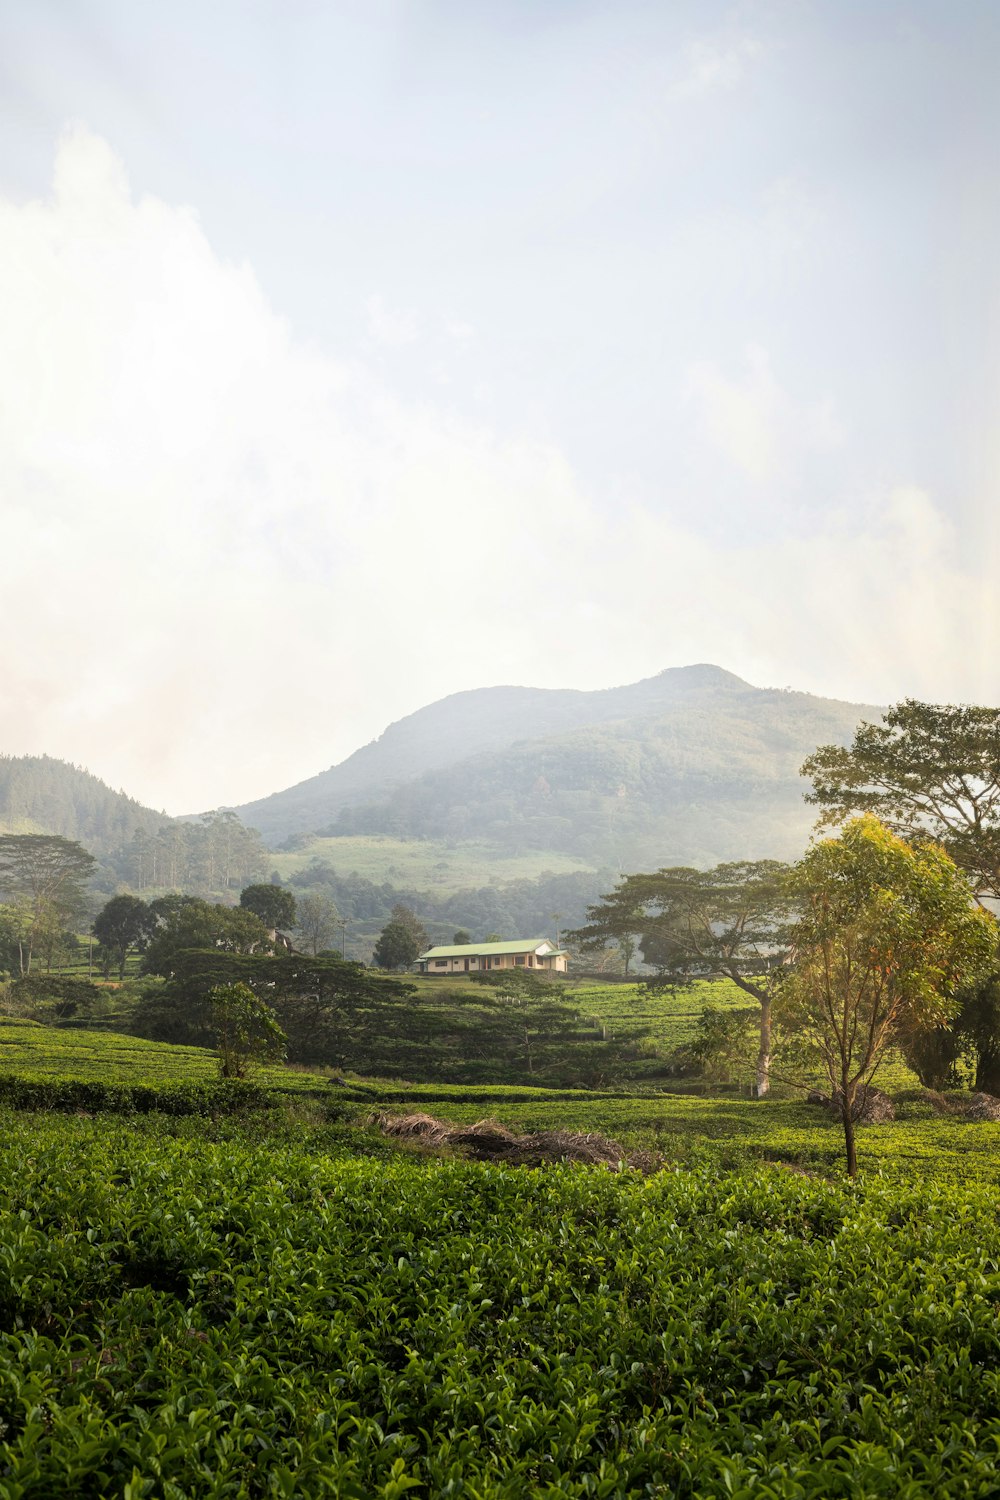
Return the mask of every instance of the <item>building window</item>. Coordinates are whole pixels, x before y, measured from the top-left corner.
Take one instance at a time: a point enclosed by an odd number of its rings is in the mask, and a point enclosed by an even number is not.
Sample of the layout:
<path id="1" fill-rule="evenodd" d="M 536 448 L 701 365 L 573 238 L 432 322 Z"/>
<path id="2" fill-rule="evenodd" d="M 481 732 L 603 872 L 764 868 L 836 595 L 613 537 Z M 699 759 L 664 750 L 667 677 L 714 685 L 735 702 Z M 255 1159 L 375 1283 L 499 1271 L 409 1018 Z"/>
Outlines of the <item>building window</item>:
<path id="1" fill-rule="evenodd" d="M 514 961 L 515 965 L 525 965 L 525 958 L 522 954 L 514 957 Z"/>
<path id="2" fill-rule="evenodd" d="M 440 968 L 447 967 L 448 961 L 443 959 L 439 959 L 434 961 L 435 967 Z"/>

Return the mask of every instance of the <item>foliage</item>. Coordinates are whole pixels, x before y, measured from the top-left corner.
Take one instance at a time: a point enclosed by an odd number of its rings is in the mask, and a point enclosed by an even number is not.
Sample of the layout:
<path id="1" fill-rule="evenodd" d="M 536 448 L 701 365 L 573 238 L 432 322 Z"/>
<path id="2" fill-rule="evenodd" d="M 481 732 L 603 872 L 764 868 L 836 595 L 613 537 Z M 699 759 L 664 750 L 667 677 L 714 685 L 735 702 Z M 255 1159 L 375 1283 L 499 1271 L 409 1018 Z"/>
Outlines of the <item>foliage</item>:
<path id="1" fill-rule="evenodd" d="M 18 977 L 11 983 L 9 991 L 10 1002 L 15 1013 L 39 1015 L 48 1010 L 58 1018 L 69 1018 L 81 1011 L 87 1012 L 101 997 L 101 990 L 85 979 L 68 976 L 28 974 Z"/>
<path id="2" fill-rule="evenodd" d="M 85 907 L 85 889 L 97 863 L 93 856 L 78 843 L 60 836 L 37 834 L 0 834 L 0 891 L 9 903 L 5 946 L 11 949 L 16 941 L 19 973 L 28 975 L 36 949 L 46 950 L 50 965 L 54 946 L 70 919 L 79 915 Z"/>
<path id="3" fill-rule="evenodd" d="M 939 845 L 909 845 L 869 814 L 849 821 L 840 836 L 817 843 L 795 869 L 793 887 L 800 909 L 792 934 L 794 965 L 779 994 L 781 1026 L 820 1059 L 841 1106 L 849 1173 L 857 1171 L 853 1125 L 858 1094 L 871 1080 L 888 1046 L 906 1032 L 948 1024 L 957 1010 L 956 991 L 988 972 L 996 951 L 996 922 L 973 904 L 967 881 Z"/>
<path id="4" fill-rule="evenodd" d="M 772 860 L 726 864 L 704 872 L 682 866 L 624 877 L 610 894 L 588 911 L 588 925 L 567 935 L 587 949 L 601 947 L 611 940 L 621 946 L 638 932 L 644 959 L 658 968 L 656 987 L 682 988 L 705 977 L 724 976 L 757 1002 L 759 1008 L 759 1042 L 756 1081 L 758 1098 L 768 1091 L 771 1053 L 771 1007 L 788 955 L 788 928 L 791 912 L 786 867 Z"/>
<path id="5" fill-rule="evenodd" d="M 322 949 L 331 949 L 341 922 L 340 914 L 335 902 L 324 892 L 313 892 L 299 898 L 296 926 L 303 942 L 315 957 Z"/>
<path id="6" fill-rule="evenodd" d="M 292 892 L 272 883 L 256 883 L 246 887 L 240 892 L 239 905 L 257 915 L 268 929 L 278 929 L 293 928 L 296 924 L 296 900 Z"/>
<path id="7" fill-rule="evenodd" d="M 413 911 L 404 905 L 398 904 L 393 908 L 392 917 L 382 930 L 372 958 L 376 967 L 387 970 L 400 970 L 409 968 L 428 945 L 427 932 Z"/>
<path id="8" fill-rule="evenodd" d="M 851 1189 L 763 1168 L 730 1175 L 713 1167 L 649 1178 L 582 1170 L 510 1171 L 453 1161 L 345 1159 L 235 1125 L 216 1140 L 209 1125 L 162 1118 L 9 1120 L 0 1172 L 0 1259 L 4 1266 L 0 1375 L 0 1483 L 14 1497 L 208 1495 L 224 1500 L 259 1493 L 401 1500 L 407 1494 L 582 1500 L 661 1494 L 720 1500 L 759 1495 L 801 1500 L 994 1494 L 1000 1486 L 996 1371 L 1000 1355 L 996 1301 L 1000 1238 L 992 1192 L 973 1185 L 917 1188 L 877 1180 Z"/>
<path id="9" fill-rule="evenodd" d="M 213 987 L 207 992 L 215 1029 L 220 1076 L 225 1079 L 245 1079 L 254 1066 L 283 1058 L 288 1038 L 278 1023 L 272 1008 L 247 983 L 237 982 Z"/>
<path id="10" fill-rule="evenodd" d="M 210 904 L 199 898 L 186 896 L 171 896 L 156 899 L 149 905 L 157 925 L 145 951 L 143 968 L 146 973 L 170 977 L 174 972 L 178 956 L 187 950 L 215 948 L 225 952 L 246 953 L 271 951 L 268 929 L 255 913 L 245 908 Z"/>
<path id="11" fill-rule="evenodd" d="M 716 1083 L 749 1083 L 752 1077 L 752 1034 L 759 1017 L 756 1011 L 748 1008 L 722 1009 L 710 1005 L 705 1007 L 699 1018 L 696 1035 L 681 1051 L 681 1056 L 686 1058 L 709 1080 Z"/>
<path id="12" fill-rule="evenodd" d="M 127 894 L 121 894 L 110 899 L 95 918 L 92 930 L 103 950 L 105 976 L 109 973 L 112 962 L 117 962 L 119 978 L 124 979 L 127 957 L 131 950 L 144 948 L 156 929 L 157 917 L 143 899 Z"/>
<path id="13" fill-rule="evenodd" d="M 835 824 L 856 813 L 872 813 L 901 837 L 930 836 L 942 844 L 958 866 L 967 872 L 980 893 L 1000 898 L 1000 709 L 969 706 L 933 705 L 907 699 L 888 710 L 881 724 L 859 724 L 852 746 L 822 745 L 803 764 L 802 773 L 814 782 L 806 800 L 823 808 L 821 824 Z"/>

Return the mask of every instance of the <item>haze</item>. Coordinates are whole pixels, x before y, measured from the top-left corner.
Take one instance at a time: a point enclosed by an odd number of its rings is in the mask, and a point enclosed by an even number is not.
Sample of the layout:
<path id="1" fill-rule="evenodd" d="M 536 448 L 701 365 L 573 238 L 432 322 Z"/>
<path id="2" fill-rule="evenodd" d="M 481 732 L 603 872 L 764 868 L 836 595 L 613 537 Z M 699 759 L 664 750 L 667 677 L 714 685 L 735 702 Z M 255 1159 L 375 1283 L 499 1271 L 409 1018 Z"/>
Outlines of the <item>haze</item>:
<path id="1" fill-rule="evenodd" d="M 503 682 L 587 688 L 625 683 L 684 662 L 714 661 L 751 681 L 863 701 L 997 701 L 998 401 L 1000 10 L 988 5 L 534 3 L 149 6 L 8 0 L 0 20 L 0 465 L 5 666 L 0 683 L 0 752 L 59 755 L 171 813 L 254 799 L 320 771 L 422 704 L 461 689 Z"/>

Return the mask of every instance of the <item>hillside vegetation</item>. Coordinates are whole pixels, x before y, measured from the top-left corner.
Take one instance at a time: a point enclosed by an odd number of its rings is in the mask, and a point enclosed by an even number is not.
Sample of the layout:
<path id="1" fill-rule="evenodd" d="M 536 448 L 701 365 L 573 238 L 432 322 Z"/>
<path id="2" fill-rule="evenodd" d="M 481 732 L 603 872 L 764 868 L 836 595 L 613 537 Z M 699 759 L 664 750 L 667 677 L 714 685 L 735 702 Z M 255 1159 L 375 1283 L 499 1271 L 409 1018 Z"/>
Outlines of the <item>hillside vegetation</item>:
<path id="1" fill-rule="evenodd" d="M 711 863 L 721 859 L 767 854 L 782 857 L 802 851 L 812 820 L 802 800 L 799 765 L 817 744 L 849 742 L 859 718 L 878 711 L 791 692 L 757 689 L 714 666 L 673 669 L 631 686 L 589 694 L 500 688 L 456 695 L 390 727 L 382 738 L 329 772 L 238 811 L 272 843 L 303 831 L 492 844 L 507 857 L 541 850 L 577 858 L 582 864 L 648 868 L 664 862 Z M 326 856 L 342 867 L 332 847 Z"/>

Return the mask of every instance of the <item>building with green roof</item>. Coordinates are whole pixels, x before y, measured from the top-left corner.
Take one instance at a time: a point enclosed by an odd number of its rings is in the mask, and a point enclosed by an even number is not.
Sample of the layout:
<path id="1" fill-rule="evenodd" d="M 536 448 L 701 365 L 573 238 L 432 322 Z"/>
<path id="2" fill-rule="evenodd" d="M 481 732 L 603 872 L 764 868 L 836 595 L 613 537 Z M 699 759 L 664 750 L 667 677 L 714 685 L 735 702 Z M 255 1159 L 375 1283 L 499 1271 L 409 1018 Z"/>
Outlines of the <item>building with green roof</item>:
<path id="1" fill-rule="evenodd" d="M 566 972 L 568 965 L 568 952 L 547 939 L 536 939 L 432 947 L 418 956 L 415 965 L 417 972 L 434 976 L 476 973 L 488 970 L 522 968 L 529 971 Z"/>

